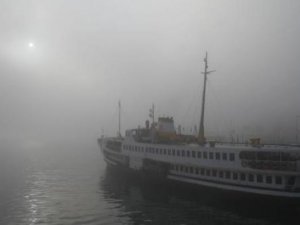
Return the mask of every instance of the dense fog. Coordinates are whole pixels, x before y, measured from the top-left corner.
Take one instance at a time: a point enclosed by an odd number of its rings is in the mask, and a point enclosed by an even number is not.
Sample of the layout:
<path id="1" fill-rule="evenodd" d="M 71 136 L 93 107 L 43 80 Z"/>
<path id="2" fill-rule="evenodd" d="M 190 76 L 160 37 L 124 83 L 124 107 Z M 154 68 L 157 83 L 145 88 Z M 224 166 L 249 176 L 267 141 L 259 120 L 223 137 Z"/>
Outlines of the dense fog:
<path id="1" fill-rule="evenodd" d="M 149 109 L 154 103 L 156 116 L 174 116 L 176 126 L 180 124 L 187 133 L 193 130 L 195 125 L 199 125 L 204 63 L 203 59 L 207 50 L 209 70 L 217 70 L 208 76 L 205 124 L 206 136 L 226 140 L 246 140 L 251 137 L 261 137 L 267 143 L 296 143 L 297 123 L 300 126 L 300 94 L 300 69 L 299 65 L 300 51 L 300 2 L 295 0 L 244 1 L 164 0 L 155 1 L 121 0 L 98 1 L 94 0 L 53 1 L 23 0 L 0 0 L 0 130 L 1 152 L 12 149 L 24 152 L 28 150 L 37 152 L 70 149 L 83 150 L 96 147 L 96 139 L 102 135 L 115 135 L 118 128 L 118 100 L 122 105 L 122 134 L 126 129 L 144 125 L 144 121 L 148 118 Z"/>

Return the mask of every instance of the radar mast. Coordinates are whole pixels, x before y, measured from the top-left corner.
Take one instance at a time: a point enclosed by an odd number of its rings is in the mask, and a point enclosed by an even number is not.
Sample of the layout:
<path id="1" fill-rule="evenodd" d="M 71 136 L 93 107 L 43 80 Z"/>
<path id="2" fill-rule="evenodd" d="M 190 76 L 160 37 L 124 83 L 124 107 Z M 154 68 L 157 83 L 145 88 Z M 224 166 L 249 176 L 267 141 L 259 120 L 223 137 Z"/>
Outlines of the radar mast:
<path id="1" fill-rule="evenodd" d="M 205 105 L 206 89 L 207 75 L 215 71 L 216 70 L 208 71 L 208 55 L 206 51 L 206 55 L 204 59 L 205 67 L 204 73 L 203 71 L 202 74 L 204 74 L 203 92 L 202 95 L 202 104 L 201 113 L 199 129 L 198 139 L 199 143 L 203 145 L 206 141 L 204 133 L 204 119 Z"/>

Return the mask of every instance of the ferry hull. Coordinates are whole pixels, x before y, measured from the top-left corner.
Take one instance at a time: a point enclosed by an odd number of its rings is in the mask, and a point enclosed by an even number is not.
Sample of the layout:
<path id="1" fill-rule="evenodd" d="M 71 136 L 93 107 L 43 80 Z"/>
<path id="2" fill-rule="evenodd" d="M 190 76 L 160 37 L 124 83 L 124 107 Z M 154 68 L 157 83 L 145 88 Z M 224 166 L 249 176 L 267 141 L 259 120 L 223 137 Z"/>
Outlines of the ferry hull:
<path id="1" fill-rule="evenodd" d="M 296 199 L 300 199 L 300 193 L 298 189 L 289 188 L 286 183 L 280 185 L 275 185 L 275 179 L 272 185 L 267 185 L 266 182 L 267 174 L 265 177 L 263 185 L 259 184 L 252 176 L 252 182 L 241 182 L 241 176 L 234 178 L 233 175 L 238 171 L 229 172 L 229 168 L 223 168 L 219 165 L 211 169 L 207 163 L 205 166 L 205 161 L 197 160 L 192 158 L 191 161 L 180 161 L 183 157 L 179 155 L 167 157 L 169 150 L 175 148 L 172 146 L 162 146 L 157 145 L 155 153 L 150 153 L 142 152 L 141 149 L 142 144 L 138 147 L 133 148 L 129 151 L 124 151 L 125 147 L 122 146 L 123 140 L 121 139 L 107 139 L 106 142 L 99 141 L 99 145 L 104 156 L 104 159 L 108 166 L 116 169 L 121 172 L 128 171 L 133 174 L 138 174 L 142 179 L 157 182 L 171 182 L 180 183 L 186 186 L 196 186 L 219 191 L 225 192 L 256 195 L 260 197 L 265 196 L 269 196 L 275 198 Z M 247 173 L 258 178 L 259 171 L 251 171 L 242 167 L 238 169 L 245 169 L 239 172 L 241 175 Z M 208 149 L 207 150 L 201 147 L 197 151 L 207 152 L 209 154 L 217 154 L 216 150 Z M 222 173 L 222 179 L 215 171 L 219 169 Z M 231 161 L 227 160 L 226 163 L 231 163 L 236 165 L 237 161 Z M 194 148 L 186 151 L 196 151 L 196 149 Z M 180 153 L 182 152 L 184 147 L 181 147 Z M 143 149 L 145 150 L 147 145 L 144 145 Z M 132 145 L 137 145 L 136 143 L 132 143 Z M 158 153 L 160 157 L 157 157 L 157 151 Z"/>
<path id="2" fill-rule="evenodd" d="M 286 200 L 300 204 L 300 193 L 277 191 L 267 190 L 251 188 L 243 187 L 237 187 L 230 185 L 212 183 L 212 182 L 176 176 L 162 172 L 146 169 L 136 170 L 122 164 L 118 163 L 105 159 L 108 169 L 115 171 L 116 173 L 120 173 L 129 176 L 134 177 L 153 184 L 168 184 L 174 187 L 186 188 L 191 190 L 195 190 L 202 192 L 202 194 L 212 193 L 214 196 L 217 192 L 219 197 L 222 197 L 222 195 L 236 196 L 244 198 L 262 198 L 268 200 L 277 200 L 281 201 Z"/>
<path id="3" fill-rule="evenodd" d="M 115 165 L 107 164 L 107 175 L 115 179 L 126 180 L 127 184 L 139 185 L 142 188 L 146 187 L 152 191 L 159 192 L 163 192 L 169 196 L 181 196 L 184 198 L 191 198 L 195 200 L 200 201 L 204 204 L 210 205 L 211 204 L 215 204 L 219 206 L 223 204 L 226 208 L 230 207 L 239 208 L 239 207 L 246 208 L 253 210 L 257 210 L 261 209 L 265 212 L 268 208 L 272 207 L 272 213 L 274 212 L 274 208 L 278 209 L 281 207 L 285 207 L 281 210 L 294 210 L 299 208 L 300 204 L 300 198 L 292 198 L 283 196 L 259 194 L 255 193 L 239 191 L 227 189 L 221 189 L 194 183 L 184 182 L 180 180 L 164 178 L 155 176 L 144 171 L 137 171 L 121 165 Z"/>

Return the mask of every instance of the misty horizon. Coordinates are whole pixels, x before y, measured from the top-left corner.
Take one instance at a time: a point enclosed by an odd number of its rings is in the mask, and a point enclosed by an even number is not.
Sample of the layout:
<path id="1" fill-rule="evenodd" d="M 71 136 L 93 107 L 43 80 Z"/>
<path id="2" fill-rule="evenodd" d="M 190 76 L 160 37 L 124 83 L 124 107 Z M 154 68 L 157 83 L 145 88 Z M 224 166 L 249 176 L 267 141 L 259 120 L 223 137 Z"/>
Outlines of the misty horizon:
<path id="1" fill-rule="evenodd" d="M 260 137 L 267 142 L 296 143 L 297 126 L 300 109 L 299 99 L 300 73 L 299 63 L 300 51 L 298 42 L 300 34 L 300 4 L 296 1 L 225 1 L 145 1 L 71 1 L 14 1 L 2 0 L 0 4 L 1 18 L 0 52 L 1 124 L 0 136 L 3 144 L 21 149 L 50 149 L 56 146 L 93 146 L 104 131 L 104 135 L 115 135 L 118 128 L 117 106 L 119 99 L 122 103 L 122 134 L 127 129 L 143 126 L 148 117 L 149 108 L 155 103 L 157 116 L 173 116 L 176 126 L 181 125 L 187 132 L 199 125 L 204 63 L 203 59 L 207 50 L 209 69 L 217 71 L 208 76 L 205 122 L 206 137 L 213 137 Z"/>

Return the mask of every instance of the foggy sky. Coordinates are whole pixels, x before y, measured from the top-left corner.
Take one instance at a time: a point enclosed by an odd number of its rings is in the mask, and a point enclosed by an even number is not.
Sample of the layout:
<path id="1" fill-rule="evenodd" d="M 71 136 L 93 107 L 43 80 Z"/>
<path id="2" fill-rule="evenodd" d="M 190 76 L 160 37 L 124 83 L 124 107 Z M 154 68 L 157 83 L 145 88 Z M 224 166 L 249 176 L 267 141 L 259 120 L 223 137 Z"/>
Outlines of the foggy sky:
<path id="1" fill-rule="evenodd" d="M 243 1 L 237 0 L 224 1 L 184 0 L 107 0 L 103 1 L 89 0 L 56 1 L 50 0 L 0 0 L 0 137 L 2 148 L 12 145 L 21 149 L 49 149 L 67 147 L 83 148 L 96 145 L 96 140 L 103 132 L 107 135 L 114 135 L 117 130 L 117 104 L 120 98 L 122 105 L 122 130 L 143 125 L 148 116 L 148 111 L 153 102 L 156 106 L 156 116 L 174 116 L 176 125 L 181 124 L 187 131 L 199 123 L 199 118 L 203 80 L 203 59 L 207 50 L 209 69 L 216 69 L 215 73 L 210 74 L 208 79 L 205 124 L 207 136 L 227 136 L 231 135 L 260 136 L 272 140 L 295 141 L 296 129 L 296 116 L 300 114 L 300 43 L 300 2 L 296 0 Z M 35 44 L 33 49 L 27 45 L 31 42 Z"/>

